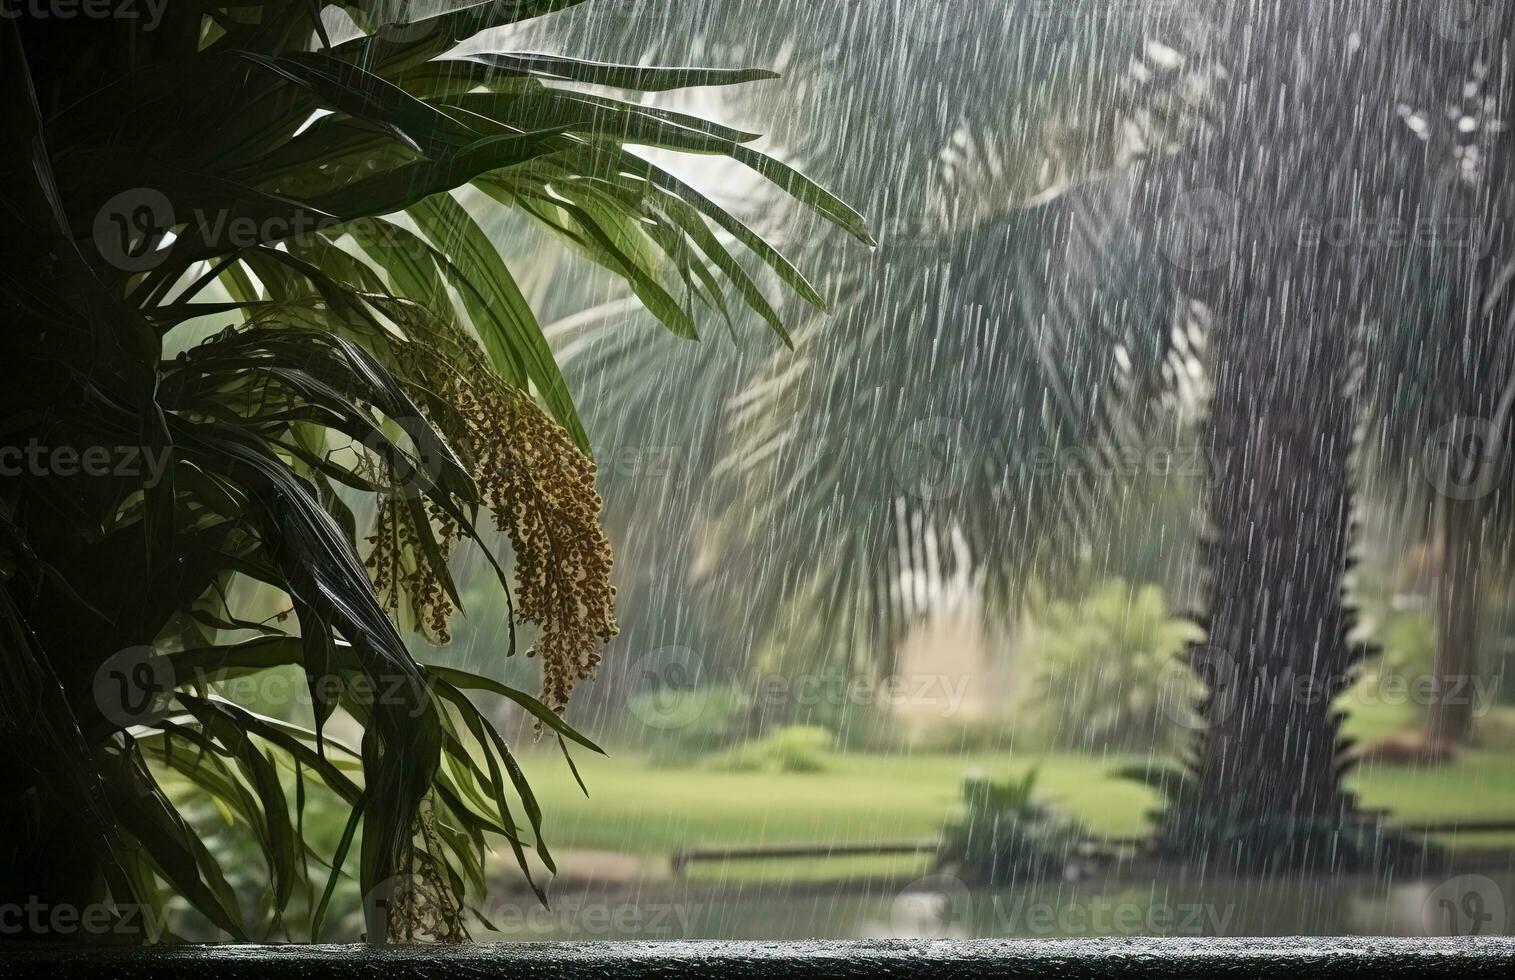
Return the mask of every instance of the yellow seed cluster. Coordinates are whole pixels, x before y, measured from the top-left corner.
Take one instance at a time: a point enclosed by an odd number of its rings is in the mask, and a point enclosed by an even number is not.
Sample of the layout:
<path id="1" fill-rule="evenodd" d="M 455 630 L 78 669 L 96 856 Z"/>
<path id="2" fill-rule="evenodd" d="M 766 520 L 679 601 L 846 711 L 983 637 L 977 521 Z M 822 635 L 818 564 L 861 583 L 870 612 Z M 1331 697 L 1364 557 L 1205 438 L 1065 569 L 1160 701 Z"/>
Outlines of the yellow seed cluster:
<path id="1" fill-rule="evenodd" d="M 415 615 L 417 628 L 429 642 L 442 646 L 451 641 L 450 619 L 455 608 L 439 574 L 420 549 L 418 528 L 407 502 L 398 494 L 391 493 L 381 499 L 373 533 L 367 539 L 373 547 L 366 563 L 381 604 L 387 611 L 400 612 L 402 595 Z M 444 562 L 450 557 L 453 545 L 459 536 L 458 527 L 428 499 L 423 503 L 432 525 L 439 555 Z"/>
<path id="2" fill-rule="evenodd" d="M 577 682 L 590 677 L 600 660 L 600 647 L 616 634 L 611 548 L 598 518 L 603 504 L 595 485 L 595 466 L 563 430 L 525 395 L 501 386 L 493 405 L 500 436 L 480 458 L 479 482 L 498 529 L 508 534 L 516 556 L 517 608 L 523 618 L 539 626 L 539 637 L 531 654 L 541 657 L 544 702 L 555 710 L 564 709 Z"/>
<path id="3" fill-rule="evenodd" d="M 451 887 L 442 862 L 436 855 L 444 853 L 443 844 L 434 826 L 435 818 L 432 800 L 424 799 L 417 817 L 406 863 L 408 872 L 399 880 L 387 907 L 390 941 L 408 942 L 427 941 L 445 943 L 462 943 L 470 938 L 465 927 L 461 902 Z"/>
<path id="4" fill-rule="evenodd" d="M 407 344 L 399 351 L 426 389 L 450 405 L 452 414 L 436 422 L 473 476 L 498 529 L 509 537 L 516 559 L 515 613 L 538 628 L 537 642 L 527 655 L 540 657 L 543 677 L 542 700 L 556 711 L 565 709 L 576 684 L 592 675 L 601 658 L 601 647 L 616 634 L 610 543 L 599 521 L 603 503 L 595 485 L 595 464 L 527 394 L 500 380 L 471 341 L 453 336 L 449 343 Z M 377 590 L 389 609 L 398 610 L 403 592 L 427 636 L 445 643 L 452 603 L 417 545 L 411 513 L 402 500 L 386 499 L 380 509 L 368 562 Z M 460 534 L 428 502 L 429 512 L 444 558 Z"/>

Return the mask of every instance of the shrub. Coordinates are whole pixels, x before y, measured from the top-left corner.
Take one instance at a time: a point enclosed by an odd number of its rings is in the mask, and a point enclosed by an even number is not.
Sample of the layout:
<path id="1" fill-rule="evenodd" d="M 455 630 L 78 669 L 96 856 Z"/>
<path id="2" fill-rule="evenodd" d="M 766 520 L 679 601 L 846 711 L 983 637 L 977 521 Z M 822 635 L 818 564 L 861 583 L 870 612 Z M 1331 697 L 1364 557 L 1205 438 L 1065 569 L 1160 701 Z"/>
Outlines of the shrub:
<path id="1" fill-rule="evenodd" d="M 900 751 L 907 746 L 901 730 L 901 721 L 895 713 L 886 708 L 873 704 L 847 705 L 837 713 L 833 722 L 824 726 L 834 730 L 836 738 L 835 750 L 844 753 L 890 753 Z"/>
<path id="2" fill-rule="evenodd" d="M 974 883 L 1001 884 L 1022 875 L 1037 875 L 1065 868 L 1085 834 L 1075 821 L 1037 800 L 1036 787 L 1039 771 L 1033 768 L 1020 779 L 996 782 L 979 775 L 964 779 L 962 807 L 945 823 L 935 863 L 937 869 Z"/>
<path id="3" fill-rule="evenodd" d="M 1197 625 L 1169 616 L 1161 588 L 1149 585 L 1134 588 L 1123 580 L 1113 579 L 1077 602 L 1052 602 L 1039 617 L 1029 652 L 1038 671 L 1034 711 L 1050 744 L 1066 748 L 1129 751 L 1172 750 L 1181 732 L 1172 722 L 1172 713 L 1193 702 L 1202 687 L 1178 658 L 1187 645 L 1204 635 Z"/>
<path id="4" fill-rule="evenodd" d="M 1436 644 L 1435 624 L 1429 611 L 1423 607 L 1396 608 L 1394 603 L 1386 601 L 1367 603 L 1365 634 L 1382 648 L 1381 656 L 1371 662 L 1359 679 L 1355 693 L 1371 692 L 1375 686 L 1384 684 L 1391 678 L 1415 687 L 1435 675 Z M 1421 702 L 1418 709 L 1423 715 L 1426 706 Z"/>
<path id="5" fill-rule="evenodd" d="M 778 729 L 766 736 L 748 742 L 709 761 L 710 768 L 733 772 L 817 773 L 828 769 L 828 757 L 835 744 L 835 735 L 822 727 L 797 725 Z"/>
<path id="6" fill-rule="evenodd" d="M 1378 671 L 1385 675 L 1412 678 L 1429 676 L 1434 672 L 1436 648 L 1435 626 L 1429 613 L 1423 609 L 1392 609 L 1385 614 L 1378 628 L 1374 630 L 1374 637 L 1383 649 L 1383 654 L 1377 665 Z"/>

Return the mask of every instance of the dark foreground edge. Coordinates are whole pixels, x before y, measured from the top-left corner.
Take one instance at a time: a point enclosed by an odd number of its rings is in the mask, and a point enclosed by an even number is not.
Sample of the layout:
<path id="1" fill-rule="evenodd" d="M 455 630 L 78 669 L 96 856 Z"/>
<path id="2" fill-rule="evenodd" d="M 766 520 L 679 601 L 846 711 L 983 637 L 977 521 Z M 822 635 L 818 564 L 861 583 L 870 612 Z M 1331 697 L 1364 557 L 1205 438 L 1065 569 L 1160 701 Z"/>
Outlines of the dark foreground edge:
<path id="1" fill-rule="evenodd" d="M 1412 976 L 1515 977 L 1515 937 L 1466 939 L 1114 939 L 1046 941 L 752 943 L 748 942 L 651 943 L 523 943 L 453 947 L 301 946 L 201 946 L 140 950 L 91 950 L 0 946 L 0 976 L 89 980 L 107 978 L 154 980 L 319 980 L 402 980 L 437 977 L 514 980 L 631 980 L 643 977 L 705 977 L 780 980 L 799 977 L 872 978 L 1014 977 L 1105 978 L 1353 977 L 1380 980 Z"/>

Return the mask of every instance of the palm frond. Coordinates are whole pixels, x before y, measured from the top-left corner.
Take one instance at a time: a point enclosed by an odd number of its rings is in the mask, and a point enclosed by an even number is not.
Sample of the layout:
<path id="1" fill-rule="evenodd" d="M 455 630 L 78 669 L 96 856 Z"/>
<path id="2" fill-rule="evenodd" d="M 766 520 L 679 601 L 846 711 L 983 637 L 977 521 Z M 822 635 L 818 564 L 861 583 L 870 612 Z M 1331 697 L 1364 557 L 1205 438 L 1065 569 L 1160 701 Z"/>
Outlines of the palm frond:
<path id="1" fill-rule="evenodd" d="M 529 878 L 528 847 L 551 870 L 542 813 L 511 750 L 463 691 L 504 693 L 560 738 L 595 747 L 559 716 L 574 682 L 590 673 L 614 628 L 607 548 L 580 411 L 518 278 L 484 228 L 488 213 L 520 213 L 626 282 L 670 331 L 693 338 L 704 312 L 729 320 L 728 288 L 784 341 L 785 327 L 732 252 L 738 244 L 815 305 L 820 297 L 777 251 L 707 199 L 634 154 L 636 146 L 734 158 L 856 238 L 870 240 L 859 214 L 792 168 L 747 146 L 754 134 L 582 89 L 584 85 L 652 91 L 753 81 L 769 73 L 737 69 L 669 70 L 487 48 L 494 30 L 574 5 L 578 0 L 444 6 L 420 18 L 374 0 L 175 6 L 153 32 L 131 21 L 4 23 L 5 216 L 31 234 L 6 238 L 0 292 L 18 315 L 7 339 L 0 445 L 135 450 L 135 467 L 28 473 L 0 490 L 0 650 L 18 680 L 0 727 L 24 760 L 5 784 L 34 816 L 11 846 L 36 856 L 3 882 L 6 894 L 87 896 L 104 884 L 115 901 L 160 905 L 166 887 L 212 928 L 240 938 L 290 930 L 291 908 L 304 901 L 307 937 L 317 937 L 353 853 L 368 937 L 459 939 L 470 898 L 483 891 L 489 839 L 504 839 Z M 488 680 L 417 664 L 401 635 L 406 623 L 441 641 L 461 594 L 448 569 L 454 544 L 474 540 L 537 637 L 545 669 L 542 701 Z M 272 895 L 252 916 L 168 789 L 214 805 L 257 842 Z M 310 717 L 267 716 L 216 694 L 217 679 L 293 667 L 305 674 Z M 302 829 L 309 781 L 350 814 L 334 853 L 316 854 Z M 284 614 L 255 622 L 232 598 L 235 582 L 258 583 L 283 600 Z M 496 564 L 477 524 L 486 509 L 513 547 L 515 582 Z M 101 692 L 101 678 L 138 683 L 151 711 Z M 61 847 L 48 822 L 61 811 L 88 848 Z M 349 747 L 329 731 L 339 714 L 363 734 Z M 378 510 L 373 534 L 365 538 L 357 514 Z"/>

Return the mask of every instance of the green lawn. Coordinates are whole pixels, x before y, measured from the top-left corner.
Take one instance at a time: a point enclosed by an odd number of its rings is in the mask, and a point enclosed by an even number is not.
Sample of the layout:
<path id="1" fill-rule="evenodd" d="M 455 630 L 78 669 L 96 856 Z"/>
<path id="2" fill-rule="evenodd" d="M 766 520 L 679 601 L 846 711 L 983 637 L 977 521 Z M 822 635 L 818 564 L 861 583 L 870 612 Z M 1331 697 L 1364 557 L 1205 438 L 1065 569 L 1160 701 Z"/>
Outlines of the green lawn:
<path id="1" fill-rule="evenodd" d="M 547 814 L 548 841 L 557 851 L 580 850 L 612 851 L 660 859 L 679 848 L 760 844 L 893 841 L 932 837 L 956 799 L 963 774 L 975 770 L 1001 776 L 1039 765 L 1041 792 L 1079 816 L 1096 833 L 1124 836 L 1145 832 L 1145 813 L 1156 804 L 1155 794 L 1141 785 L 1111 777 L 1111 770 L 1146 757 L 1063 754 L 889 755 L 852 754 L 833 757 L 826 772 L 811 774 L 735 773 L 693 768 L 653 768 L 634 754 L 617 751 L 607 758 L 577 752 L 576 760 L 592 797 L 583 798 L 559 756 L 533 752 L 526 757 L 527 772 Z M 1387 807 L 1404 820 L 1425 821 L 1456 817 L 1515 818 L 1515 749 L 1507 746 L 1465 752 L 1455 764 L 1430 771 L 1380 767 L 1356 774 L 1352 781 L 1366 807 Z M 834 877 L 852 872 L 887 873 L 918 867 L 917 860 L 866 858 L 822 861 L 762 861 L 696 866 L 691 875 L 747 878 Z M 1374 706 L 1357 711 L 1349 730 L 1365 741 L 1414 721 L 1400 710 Z M 1515 845 L 1515 834 L 1506 837 L 1470 836 L 1454 843 L 1471 846 Z"/>
<path id="2" fill-rule="evenodd" d="M 1037 761 L 999 755 L 906 757 L 852 754 L 835 757 L 826 772 L 810 774 L 739 773 L 649 767 L 636 757 L 615 753 L 611 758 L 575 756 L 591 796 L 585 800 L 560 762 L 542 753 L 527 770 L 548 819 L 548 841 L 556 850 L 587 849 L 664 856 L 684 847 L 793 843 L 860 843 L 931 838 L 957 798 L 962 774 L 976 768 L 994 774 L 1011 772 Z M 1058 754 L 1040 758 L 1046 795 L 1089 817 L 1099 831 L 1115 834 L 1139 834 L 1153 794 L 1137 784 L 1107 779 L 1104 772 L 1120 760 Z M 765 860 L 694 866 L 690 875 L 738 877 L 839 877 L 851 872 L 886 873 L 920 864 L 919 860 L 867 858 L 818 862 Z"/>

